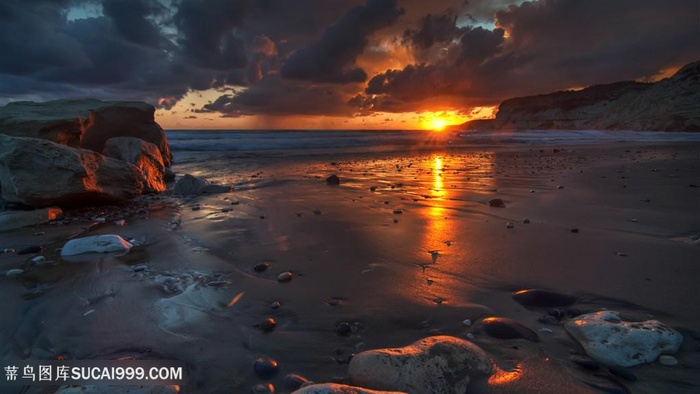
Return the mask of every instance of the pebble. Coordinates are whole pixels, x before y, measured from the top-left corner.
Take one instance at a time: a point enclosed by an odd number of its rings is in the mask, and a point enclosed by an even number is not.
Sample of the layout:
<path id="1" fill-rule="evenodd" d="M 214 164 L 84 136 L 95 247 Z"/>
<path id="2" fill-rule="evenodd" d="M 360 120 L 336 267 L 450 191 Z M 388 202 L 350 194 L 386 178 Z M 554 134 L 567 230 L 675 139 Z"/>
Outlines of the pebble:
<path id="1" fill-rule="evenodd" d="M 197 211 L 201 210 L 201 207 L 199 205 L 195 205 L 197 206 L 193 206 L 192 209 L 191 207 L 192 211 Z"/>
<path id="2" fill-rule="evenodd" d="M 122 219 L 120 220 L 115 221 L 115 225 L 120 226 L 124 226 L 126 225 L 126 221 Z"/>
<path id="3" fill-rule="evenodd" d="M 506 228 L 510 229 L 514 228 L 514 224 L 511 222 L 507 222 L 506 224 Z"/>
<path id="4" fill-rule="evenodd" d="M 271 309 L 279 309 L 281 307 L 281 303 L 278 301 L 275 301 L 270 304 Z"/>
<path id="5" fill-rule="evenodd" d="M 45 257 L 40 255 L 31 259 L 32 262 L 37 263 L 45 261 Z"/>
<path id="6" fill-rule="evenodd" d="M 326 183 L 330 185 L 338 185 L 341 183 L 340 178 L 336 175 L 334 174 L 326 178 Z"/>
<path id="7" fill-rule="evenodd" d="M 42 248 L 41 246 L 37 245 L 34 245 L 27 247 L 16 252 L 16 254 L 20 255 L 37 253 L 41 252 Z"/>
<path id="8" fill-rule="evenodd" d="M 546 327 L 541 327 L 543 328 L 539 328 L 538 331 L 539 332 L 551 334 L 555 333 L 553 332 L 555 331 L 551 329 Z"/>
<path id="9" fill-rule="evenodd" d="M 556 189 L 562 190 L 560 189 L 564 189 L 564 186 L 560 185 L 556 187 L 558 188 Z"/>
<path id="10" fill-rule="evenodd" d="M 261 263 L 257 264 L 253 267 L 254 272 L 263 272 L 267 270 L 269 268 L 270 264 L 266 262 Z"/>
<path id="11" fill-rule="evenodd" d="M 536 190 L 532 189 L 528 192 L 533 193 L 535 193 L 535 191 Z"/>
<path id="12" fill-rule="evenodd" d="M 283 379 L 283 385 L 288 389 L 293 391 L 298 389 L 304 384 L 308 382 L 308 379 L 300 375 L 296 374 L 287 374 Z"/>
<path id="13" fill-rule="evenodd" d="M 261 383 L 263 384 L 258 384 L 253 387 L 252 386 L 251 393 L 254 394 L 274 394 L 275 392 L 275 388 L 272 384 L 268 383 Z"/>
<path id="14" fill-rule="evenodd" d="M 275 329 L 277 323 L 275 319 L 271 317 L 268 317 L 260 323 L 260 325 L 261 329 L 265 332 L 269 332 Z"/>
<path id="15" fill-rule="evenodd" d="M 232 208 L 223 208 L 222 207 L 221 212 L 225 213 L 233 211 L 232 210 Z"/>
<path id="16" fill-rule="evenodd" d="M 374 192 L 377 189 L 376 186 L 371 186 L 370 189 L 370 191 Z"/>
<path id="17" fill-rule="evenodd" d="M 106 222 L 106 218 L 102 217 L 96 217 L 98 218 L 94 218 L 93 221 L 100 223 L 104 223 Z"/>
<path id="18" fill-rule="evenodd" d="M 577 228 L 573 228 L 569 231 L 572 233 L 579 233 L 579 229 Z"/>
<path id="19" fill-rule="evenodd" d="M 7 271 L 6 271 L 5 275 L 8 277 L 14 277 L 22 274 L 23 272 L 24 274 L 24 270 L 20 269 L 11 269 Z"/>
<path id="20" fill-rule="evenodd" d="M 515 292 L 512 297 L 519 303 L 524 306 L 543 307 L 558 307 L 571 305 L 577 301 L 577 298 L 569 295 L 563 294 L 548 290 L 540 289 L 528 289 Z"/>
<path id="21" fill-rule="evenodd" d="M 579 355 L 573 355 L 569 357 L 570 361 L 586 369 L 591 370 L 596 370 L 600 368 L 600 363 L 597 361 L 587 356 Z"/>
<path id="22" fill-rule="evenodd" d="M 535 342 L 539 342 L 539 338 L 535 332 L 516 321 L 511 319 L 498 317 L 490 317 L 482 320 L 483 326 L 486 333 L 487 334 L 492 337 L 502 339 L 506 339 L 523 338 Z"/>
<path id="23" fill-rule="evenodd" d="M 316 209 L 312 212 L 316 215 L 321 215 L 322 213 L 323 212 L 319 209 Z"/>
<path id="24" fill-rule="evenodd" d="M 277 374 L 278 370 L 278 363 L 274 359 L 267 357 L 261 357 L 255 360 L 253 368 L 256 375 L 263 379 L 269 379 L 273 377 Z"/>
<path id="25" fill-rule="evenodd" d="M 463 325 L 468 327 L 472 325 L 472 321 L 470 319 L 466 319 L 462 321 L 462 323 Z"/>
<path id="26" fill-rule="evenodd" d="M 489 200 L 489 206 L 492 207 L 496 207 L 501 208 L 505 207 L 505 205 L 502 199 L 498 198 L 493 199 Z"/>
<path id="27" fill-rule="evenodd" d="M 15 251 L 15 249 L 10 248 L 6 248 L 1 251 L 0 252 L 1 253 L 14 253 Z"/>
<path id="28" fill-rule="evenodd" d="M 529 224 L 531 221 L 530 220 L 526 218 L 527 219 L 523 219 L 522 223 L 525 224 Z"/>
<path id="29" fill-rule="evenodd" d="M 469 339 L 473 339 L 476 337 L 471 333 L 467 333 L 466 336 Z"/>
<path id="30" fill-rule="evenodd" d="M 341 322 L 336 326 L 336 330 L 335 330 L 338 335 L 345 336 L 349 335 L 351 332 L 351 325 L 347 322 Z"/>
<path id="31" fill-rule="evenodd" d="M 537 319 L 537 321 L 543 324 L 556 325 L 560 322 L 554 317 L 549 315 L 544 315 Z"/>
<path id="32" fill-rule="evenodd" d="M 396 214 L 402 214 L 403 212 L 403 210 L 401 209 L 397 209 L 393 210 L 393 213 Z"/>
<path id="33" fill-rule="evenodd" d="M 679 364 L 679 362 L 674 356 L 668 355 L 661 355 L 658 360 L 661 365 L 668 366 L 675 366 Z"/>
<path id="34" fill-rule="evenodd" d="M 290 282 L 292 279 L 293 275 L 291 272 L 287 271 L 278 275 L 277 280 L 277 281 L 281 283 Z"/>

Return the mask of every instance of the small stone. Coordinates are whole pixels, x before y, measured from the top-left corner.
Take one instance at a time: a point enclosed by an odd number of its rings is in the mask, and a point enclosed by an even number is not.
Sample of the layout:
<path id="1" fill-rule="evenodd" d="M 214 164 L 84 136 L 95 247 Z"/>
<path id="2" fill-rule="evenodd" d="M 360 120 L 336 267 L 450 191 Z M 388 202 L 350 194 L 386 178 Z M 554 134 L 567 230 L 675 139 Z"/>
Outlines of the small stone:
<path id="1" fill-rule="evenodd" d="M 278 275 L 277 280 L 277 281 L 281 283 L 290 282 L 292 279 L 293 275 L 291 272 L 287 271 Z"/>
<path id="2" fill-rule="evenodd" d="M 490 317 L 482 320 L 484 331 L 491 337 L 502 339 L 508 339 L 523 338 L 535 342 L 539 342 L 539 338 L 535 332 L 516 321 L 511 319 L 499 317 Z"/>
<path id="3" fill-rule="evenodd" d="M 193 212 L 194 211 L 198 211 L 202 208 L 198 205 L 194 206 L 191 208 Z"/>
<path id="4" fill-rule="evenodd" d="M 526 218 L 527 219 L 523 219 L 522 223 L 524 224 L 528 224 L 532 222 L 530 220 Z"/>
<path id="5" fill-rule="evenodd" d="M 278 363 L 274 359 L 267 357 L 261 357 L 255 360 L 253 368 L 256 375 L 263 379 L 269 379 L 275 376 L 278 372 Z"/>
<path id="6" fill-rule="evenodd" d="M 341 322 L 336 326 L 336 330 L 335 330 L 338 335 L 345 336 L 349 335 L 351 332 L 351 325 L 347 322 Z"/>
<path id="7" fill-rule="evenodd" d="M 323 212 L 319 209 L 316 209 L 312 212 L 316 215 L 321 215 L 322 213 Z"/>
<path id="8" fill-rule="evenodd" d="M 577 228 L 573 228 L 569 231 L 572 233 L 579 233 L 579 229 Z"/>
<path id="9" fill-rule="evenodd" d="M 15 277 L 20 275 L 24 273 L 24 270 L 20 269 L 9 269 L 11 270 L 6 271 L 5 275 L 8 277 Z"/>
<path id="10" fill-rule="evenodd" d="M 402 214 L 403 212 L 403 210 L 401 209 L 394 209 L 393 212 L 395 214 Z"/>
<path id="11" fill-rule="evenodd" d="M 295 374 L 287 374 L 283 379 L 283 385 L 288 389 L 293 391 L 298 389 L 309 380 L 301 375 Z"/>
<path id="12" fill-rule="evenodd" d="M 275 301 L 270 304 L 271 309 L 279 309 L 281 307 L 281 303 L 278 301 Z"/>
<path id="13" fill-rule="evenodd" d="M 569 295 L 563 294 L 548 290 L 540 289 L 526 289 L 514 293 L 513 298 L 519 303 L 524 306 L 543 307 L 559 307 L 571 305 L 577 301 L 577 298 Z"/>
<path id="14" fill-rule="evenodd" d="M 223 213 L 227 213 L 232 211 L 232 208 L 222 208 L 221 211 Z"/>
<path id="15" fill-rule="evenodd" d="M 253 394 L 274 394 L 275 392 L 275 388 L 272 384 L 268 383 L 262 383 L 256 385 L 252 387 L 251 392 Z"/>
<path id="16" fill-rule="evenodd" d="M 533 193 L 535 193 L 535 191 L 536 190 L 532 189 L 528 192 Z"/>
<path id="17" fill-rule="evenodd" d="M 393 219 L 393 223 L 397 223 L 400 221 L 397 219 Z"/>
<path id="18" fill-rule="evenodd" d="M 505 207 L 505 205 L 502 199 L 498 198 L 493 199 L 489 200 L 489 206 L 492 207 L 496 207 L 501 208 Z"/>
<path id="19" fill-rule="evenodd" d="M 475 337 L 472 333 L 468 333 L 467 332 L 466 337 L 471 340 L 475 339 Z"/>
<path id="20" fill-rule="evenodd" d="M 118 226 L 122 227 L 126 225 L 126 221 L 123 219 L 115 221 L 115 225 Z"/>
<path id="21" fill-rule="evenodd" d="M 370 189 L 370 191 L 374 192 L 377 189 L 376 186 L 371 186 Z"/>
<path id="22" fill-rule="evenodd" d="M 553 334 L 554 332 L 555 331 L 551 329 L 546 327 L 541 327 L 543 328 L 539 328 L 538 331 L 539 332 L 550 334 Z"/>
<path id="23" fill-rule="evenodd" d="M 41 252 L 42 248 L 41 246 L 37 245 L 33 245 L 28 247 L 27 247 L 16 252 L 16 254 L 21 255 L 28 254 L 32 254 Z"/>
<path id="24" fill-rule="evenodd" d="M 341 181 L 337 175 L 334 174 L 326 178 L 326 183 L 330 185 L 339 185 Z"/>
<path id="25" fill-rule="evenodd" d="M 679 362 L 674 356 L 668 355 L 661 355 L 658 360 L 661 365 L 668 366 L 676 366 L 680 363 Z"/>
<path id="26" fill-rule="evenodd" d="M 254 266 L 253 269 L 256 272 L 263 272 L 267 270 L 270 266 L 270 264 L 266 262 L 262 262 L 264 263 L 259 263 Z"/>
<path id="27" fill-rule="evenodd" d="M 240 203 L 241 202 L 237 200 L 234 200 L 230 201 L 230 204 L 233 205 L 239 205 Z"/>
<path id="28" fill-rule="evenodd" d="M 260 323 L 260 328 L 265 332 L 269 332 L 275 329 L 275 328 L 277 324 L 275 319 L 271 317 L 268 317 Z"/>
<path id="29" fill-rule="evenodd" d="M 45 261 L 45 257 L 40 255 L 31 259 L 32 262 L 37 263 Z"/>
<path id="30" fill-rule="evenodd" d="M 506 228 L 510 229 L 514 228 L 514 224 L 511 222 L 507 222 L 506 224 Z"/>
<path id="31" fill-rule="evenodd" d="M 627 254 L 622 252 L 616 252 L 616 255 L 620 257 L 627 257 Z"/>
<path id="32" fill-rule="evenodd" d="M 570 361 L 586 369 L 591 370 L 596 370 L 600 368 L 600 363 L 593 359 L 587 356 L 579 355 L 573 355 L 569 357 Z"/>
<path id="33" fill-rule="evenodd" d="M 93 218 L 93 222 L 94 221 L 98 223 L 104 223 L 106 222 L 106 218 L 102 217 L 96 217 L 98 218 Z"/>
<path id="34" fill-rule="evenodd" d="M 558 321 L 555 317 L 548 315 L 543 315 L 537 319 L 537 321 L 543 324 L 554 325 L 558 325 L 559 322 Z"/>
<path id="35" fill-rule="evenodd" d="M 561 190 L 564 189 L 564 186 L 560 185 L 556 187 L 558 188 L 557 189 Z"/>
<path id="36" fill-rule="evenodd" d="M 463 325 L 468 327 L 472 325 L 472 321 L 470 319 L 466 319 L 462 321 L 462 323 Z"/>

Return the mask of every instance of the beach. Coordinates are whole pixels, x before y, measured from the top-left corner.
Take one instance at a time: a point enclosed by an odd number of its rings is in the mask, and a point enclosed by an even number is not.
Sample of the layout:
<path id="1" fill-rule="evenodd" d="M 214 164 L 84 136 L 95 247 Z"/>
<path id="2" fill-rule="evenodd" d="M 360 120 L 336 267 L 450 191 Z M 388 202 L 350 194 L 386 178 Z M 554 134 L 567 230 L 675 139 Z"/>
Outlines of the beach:
<path id="1" fill-rule="evenodd" d="M 603 141 L 477 144 L 450 136 L 431 135 L 417 146 L 408 141 L 376 147 L 355 141 L 332 150 L 326 143 L 309 150 L 236 151 L 180 150 L 174 137 L 172 170 L 235 186 L 234 192 L 192 197 L 161 195 L 141 197 L 127 216 L 125 207 L 66 212 L 69 220 L 2 233 L 1 249 L 42 245 L 41 255 L 56 264 L 33 264 L 33 255 L 0 254 L 0 270 L 23 269 L 23 274 L 2 278 L 1 359 L 110 359 L 121 358 L 181 360 L 187 363 L 187 383 L 178 389 L 184 393 L 249 392 L 254 385 L 270 382 L 281 392 L 291 392 L 283 378 L 292 372 L 318 383 L 348 383 L 348 364 L 354 354 L 371 349 L 404 346 L 431 335 L 449 335 L 469 340 L 485 350 L 502 370 L 519 372 L 516 378 L 471 386 L 469 393 L 598 393 L 604 383 L 634 393 L 691 393 L 700 390 L 700 310 L 697 280 L 700 274 L 700 141 Z M 513 292 L 535 287 L 577 297 L 574 307 L 582 313 L 606 309 L 618 311 L 627 320 L 660 320 L 684 335 L 675 368 L 654 363 L 629 368 L 637 380 L 625 380 L 603 368 L 591 373 L 571 362 L 570 356 L 584 352 L 562 327 L 569 317 L 542 323 L 550 308 L 524 306 L 513 300 Z M 61 258 L 58 249 L 73 235 L 119 234 L 137 245 L 126 255 L 85 255 L 70 261 Z M 536 332 L 540 342 L 495 338 L 483 332 L 479 320 L 493 316 L 513 319 Z M 279 374 L 263 380 L 253 372 L 253 361 L 264 355 L 279 362 Z M 15 392 L 56 392 L 56 386 L 11 387 Z M 278 275 L 291 272 L 291 281 L 279 282 Z M 341 180 L 338 186 L 325 181 L 333 174 Z M 277 323 L 272 329 L 264 324 L 268 317 Z M 502 208 L 489 203 L 500 198 Z"/>

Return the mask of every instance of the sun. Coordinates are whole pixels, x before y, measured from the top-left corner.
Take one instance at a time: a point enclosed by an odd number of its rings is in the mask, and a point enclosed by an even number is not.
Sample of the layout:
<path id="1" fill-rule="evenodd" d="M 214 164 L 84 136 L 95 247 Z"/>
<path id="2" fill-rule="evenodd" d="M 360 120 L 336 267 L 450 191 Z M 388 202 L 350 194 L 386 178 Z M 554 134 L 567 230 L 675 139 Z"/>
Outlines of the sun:
<path id="1" fill-rule="evenodd" d="M 441 131 L 445 128 L 446 124 L 446 120 L 439 118 L 434 118 L 431 122 L 431 126 L 432 130 L 437 131 Z"/>

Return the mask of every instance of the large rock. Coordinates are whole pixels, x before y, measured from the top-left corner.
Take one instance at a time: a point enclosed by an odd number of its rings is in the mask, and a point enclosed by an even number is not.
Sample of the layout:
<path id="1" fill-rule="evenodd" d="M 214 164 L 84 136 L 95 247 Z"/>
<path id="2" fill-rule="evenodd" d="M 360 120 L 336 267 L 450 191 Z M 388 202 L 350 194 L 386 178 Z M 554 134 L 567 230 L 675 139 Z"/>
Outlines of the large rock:
<path id="1" fill-rule="evenodd" d="M 122 160 L 135 165 L 140 171 L 142 175 L 144 193 L 156 193 L 166 190 L 165 179 L 165 167 L 161 153 L 156 145 L 134 137 L 115 137 L 106 141 L 103 153 L 106 156 Z"/>
<path id="2" fill-rule="evenodd" d="M 57 207 L 51 207 L 28 211 L 10 211 L 0 212 L 0 232 L 45 223 L 55 219 L 62 215 L 62 210 Z"/>
<path id="3" fill-rule="evenodd" d="M 106 157 L 93 151 L 77 149 L 36 138 L 11 137 L 0 134 L 0 182 L 3 199 L 36 207 L 74 205 L 85 202 L 122 202 L 141 194 L 143 187 L 139 170 L 133 165 L 120 160 Z"/>
<path id="4" fill-rule="evenodd" d="M 172 157 L 164 131 L 154 120 L 155 107 L 141 102 L 109 102 L 93 100 L 58 100 L 38 103 L 34 102 L 12 102 L 0 108 L 0 133 L 13 136 L 39 138 L 76 148 L 82 148 L 102 152 L 106 142 L 109 138 L 126 136 L 139 138 L 152 143 L 159 147 L 166 167 L 170 165 Z"/>
<path id="5" fill-rule="evenodd" d="M 641 322 L 625 322 L 620 319 L 618 312 L 610 311 L 602 311 L 594 313 L 583 315 L 565 324 L 566 331 L 579 342 L 589 356 L 600 362 L 611 366 L 628 367 L 652 362 L 658 358 L 660 354 L 668 354 L 677 352 L 683 341 L 682 335 L 676 331 L 656 320 L 652 320 Z"/>
<path id="6" fill-rule="evenodd" d="M 477 379 L 485 379 L 491 374 L 493 366 L 490 358 L 484 351 L 473 343 L 449 336 L 435 336 L 423 339 L 403 348 L 379 349 L 362 352 L 353 357 L 349 365 L 349 376 L 352 384 L 377 390 L 404 391 L 411 393 L 465 393 L 470 382 Z"/>
<path id="7" fill-rule="evenodd" d="M 307 386 L 293 392 L 293 394 L 405 394 L 404 392 L 388 391 L 379 391 L 344 385 L 341 384 L 325 383 L 323 384 L 315 384 Z"/>

